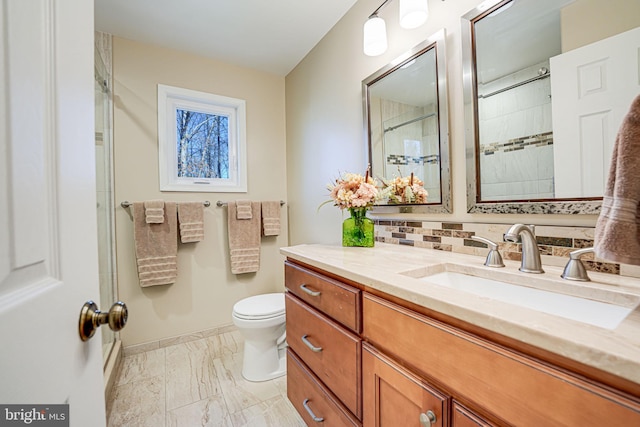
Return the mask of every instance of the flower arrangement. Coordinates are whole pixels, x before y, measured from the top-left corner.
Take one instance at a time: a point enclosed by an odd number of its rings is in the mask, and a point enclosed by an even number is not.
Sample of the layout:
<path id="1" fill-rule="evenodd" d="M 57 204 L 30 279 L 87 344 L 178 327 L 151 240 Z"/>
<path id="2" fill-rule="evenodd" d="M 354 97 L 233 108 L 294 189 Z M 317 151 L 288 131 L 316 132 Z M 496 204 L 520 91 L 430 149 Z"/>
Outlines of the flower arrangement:
<path id="1" fill-rule="evenodd" d="M 383 182 L 384 186 L 384 192 L 388 198 L 388 202 L 394 204 L 423 204 L 427 202 L 428 192 L 423 186 L 425 184 L 412 173 L 409 177 L 405 177 L 399 176 L 388 183 Z"/>
<path id="2" fill-rule="evenodd" d="M 332 183 L 327 186 L 331 199 L 321 205 L 332 202 L 342 210 L 347 209 L 351 216 L 343 221 L 342 232 L 342 246 L 374 247 L 375 238 L 374 223 L 371 219 L 366 217 L 366 213 L 382 196 L 383 192 L 378 190 L 376 180 L 371 177 L 368 168 L 365 176 L 353 173 L 344 173 Z"/>
<path id="3" fill-rule="evenodd" d="M 336 206 L 342 210 L 346 208 L 348 209 L 361 208 L 370 209 L 379 198 L 379 193 L 376 180 L 369 176 L 368 169 L 364 178 L 361 174 L 349 173 L 345 173 L 326 187 L 330 192 L 330 196 Z"/>

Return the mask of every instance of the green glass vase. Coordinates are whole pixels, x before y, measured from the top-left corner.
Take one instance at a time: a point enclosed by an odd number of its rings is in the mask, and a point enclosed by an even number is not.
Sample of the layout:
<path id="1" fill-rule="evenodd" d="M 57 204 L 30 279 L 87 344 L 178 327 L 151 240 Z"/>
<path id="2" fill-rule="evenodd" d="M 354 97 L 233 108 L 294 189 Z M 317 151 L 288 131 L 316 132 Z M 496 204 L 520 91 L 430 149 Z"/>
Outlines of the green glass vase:
<path id="1" fill-rule="evenodd" d="M 367 208 L 350 208 L 349 211 L 351 216 L 343 221 L 342 245 L 345 247 L 373 247 L 375 242 L 374 231 L 374 222 L 366 216 Z"/>

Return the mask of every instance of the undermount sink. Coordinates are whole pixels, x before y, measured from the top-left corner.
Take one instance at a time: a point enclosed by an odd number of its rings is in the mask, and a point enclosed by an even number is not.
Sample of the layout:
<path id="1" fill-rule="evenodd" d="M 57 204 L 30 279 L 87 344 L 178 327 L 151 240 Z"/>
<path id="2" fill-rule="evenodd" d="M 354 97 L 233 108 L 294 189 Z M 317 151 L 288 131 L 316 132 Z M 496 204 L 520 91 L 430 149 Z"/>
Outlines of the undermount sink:
<path id="1" fill-rule="evenodd" d="M 482 297 L 523 307 L 607 329 L 614 329 L 640 304 L 640 296 L 586 286 L 542 277 L 536 274 L 511 273 L 495 270 L 490 271 L 465 265 L 451 264 L 447 263 L 408 271 L 401 274 L 444 287 L 470 293 Z"/>

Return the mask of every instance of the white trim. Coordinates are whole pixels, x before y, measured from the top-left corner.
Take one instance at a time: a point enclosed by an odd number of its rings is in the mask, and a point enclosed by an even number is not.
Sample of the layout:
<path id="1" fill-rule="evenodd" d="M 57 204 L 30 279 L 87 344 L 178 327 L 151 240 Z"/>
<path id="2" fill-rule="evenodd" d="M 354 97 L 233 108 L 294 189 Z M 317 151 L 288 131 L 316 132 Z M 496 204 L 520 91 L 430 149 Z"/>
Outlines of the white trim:
<path id="1" fill-rule="evenodd" d="M 159 153 L 159 173 L 160 191 L 226 192 L 247 192 L 246 120 L 246 102 L 240 99 L 158 84 L 158 131 Z M 177 166 L 175 112 L 177 108 L 191 110 L 219 115 L 225 115 L 229 117 L 229 179 L 213 179 L 181 178 L 177 177 Z"/>

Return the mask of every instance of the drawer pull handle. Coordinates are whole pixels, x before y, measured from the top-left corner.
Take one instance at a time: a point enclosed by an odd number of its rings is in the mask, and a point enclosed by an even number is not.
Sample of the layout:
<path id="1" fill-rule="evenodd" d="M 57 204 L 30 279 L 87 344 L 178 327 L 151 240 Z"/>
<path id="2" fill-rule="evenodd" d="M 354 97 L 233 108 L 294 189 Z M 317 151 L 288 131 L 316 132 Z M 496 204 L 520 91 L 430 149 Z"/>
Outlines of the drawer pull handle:
<path id="1" fill-rule="evenodd" d="M 320 352 L 323 350 L 322 347 L 316 347 L 307 339 L 308 335 L 305 335 L 301 338 L 305 345 L 314 352 Z"/>
<path id="2" fill-rule="evenodd" d="M 303 405 L 306 410 L 311 417 L 312 417 L 313 421 L 318 422 L 323 422 L 324 420 L 325 419 L 321 417 L 317 417 L 313 412 L 312 409 L 311 409 L 308 404 L 309 400 L 308 398 L 303 401 Z"/>
<path id="3" fill-rule="evenodd" d="M 436 414 L 432 411 L 430 410 L 425 413 L 421 413 L 419 417 L 419 420 L 422 427 L 430 427 L 436 423 L 437 419 Z"/>
<path id="4" fill-rule="evenodd" d="M 300 287 L 304 292 L 312 296 L 316 297 L 321 295 L 321 292 L 317 291 L 314 291 L 308 288 L 306 284 L 301 284 Z"/>

